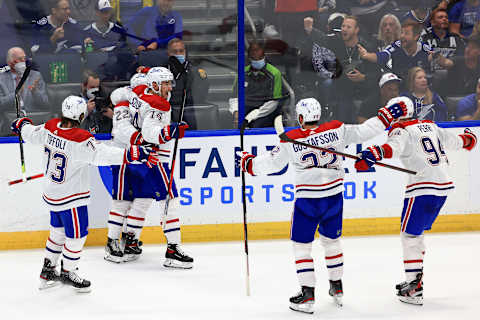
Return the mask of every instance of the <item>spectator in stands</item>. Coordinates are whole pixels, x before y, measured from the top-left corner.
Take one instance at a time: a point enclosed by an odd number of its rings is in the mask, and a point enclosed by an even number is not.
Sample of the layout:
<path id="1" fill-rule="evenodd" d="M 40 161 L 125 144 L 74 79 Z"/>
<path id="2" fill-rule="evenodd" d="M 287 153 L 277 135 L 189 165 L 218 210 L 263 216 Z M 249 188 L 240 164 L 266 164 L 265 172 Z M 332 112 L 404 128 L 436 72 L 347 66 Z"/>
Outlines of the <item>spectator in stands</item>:
<path id="1" fill-rule="evenodd" d="M 315 18 L 316 22 L 317 29 L 322 30 L 320 31 L 324 32 L 328 22 L 328 19 L 331 13 L 335 10 L 336 6 L 336 0 L 318 0 L 318 5 L 317 3 L 318 9 L 317 8 L 318 13 L 316 19 Z"/>
<path id="2" fill-rule="evenodd" d="M 282 76 L 280 71 L 271 64 L 266 62 L 264 50 L 258 43 L 254 42 L 248 47 L 248 57 L 251 63 L 245 67 L 245 115 L 249 114 L 252 110 L 257 109 L 260 111 L 256 119 L 249 124 L 250 128 L 272 127 L 274 118 L 280 113 L 281 105 L 281 100 L 283 96 L 282 81 Z M 230 99 L 230 110 L 236 119 L 238 113 L 238 105 Z M 235 83 L 234 96 L 237 96 L 236 87 Z"/>
<path id="3" fill-rule="evenodd" d="M 377 37 L 377 51 L 381 51 L 396 41 L 400 39 L 401 33 L 401 25 L 399 19 L 395 15 L 391 14 L 385 14 L 381 19 L 379 25 Z"/>
<path id="4" fill-rule="evenodd" d="M 467 44 L 465 48 L 464 56 L 456 56 L 451 59 L 443 59 L 445 60 L 444 64 L 449 68 L 448 73 L 448 84 L 444 86 L 444 91 L 449 95 L 465 95 L 475 91 L 477 84 L 477 80 L 480 76 L 480 36 L 473 36 L 467 39 Z"/>
<path id="5" fill-rule="evenodd" d="M 436 92 L 432 92 L 429 87 L 425 71 L 419 67 L 414 67 L 409 70 L 407 81 L 408 92 L 401 94 L 410 98 L 414 103 L 415 110 L 414 117 L 420 119 L 426 119 L 434 121 L 447 121 L 447 108 L 445 103 L 441 97 Z"/>
<path id="6" fill-rule="evenodd" d="M 112 127 L 113 109 L 109 98 L 102 89 L 99 76 L 94 72 L 90 70 L 84 70 L 83 79 L 81 86 L 81 95 L 86 101 L 88 114 L 85 120 L 82 122 L 81 127 L 91 133 L 111 133 Z"/>
<path id="7" fill-rule="evenodd" d="M 469 120 L 480 120 L 480 79 L 478 79 L 476 89 L 476 93 L 471 94 L 465 97 L 459 101 L 456 112 L 456 118 L 458 121 Z"/>
<path id="8" fill-rule="evenodd" d="M 19 82 L 26 68 L 26 55 L 23 49 L 19 47 L 12 47 L 7 52 L 7 67 L 4 67 L 0 75 L 0 106 L 2 111 L 8 111 L 15 112 L 15 89 Z M 20 108 L 27 112 L 44 110 L 48 108 L 48 97 L 46 89 L 46 86 L 41 74 L 37 71 L 31 70 L 19 94 L 20 98 Z"/>
<path id="9" fill-rule="evenodd" d="M 138 36 L 148 40 L 143 42 L 135 39 L 130 39 L 136 47 L 136 51 L 139 52 L 147 50 L 155 50 L 161 48 L 166 48 L 169 41 L 174 38 L 182 38 L 183 32 L 183 26 L 182 17 L 179 12 L 172 10 L 175 0 L 156 0 L 156 6 L 146 7 L 138 11 L 127 25 L 127 30 Z"/>
<path id="10" fill-rule="evenodd" d="M 422 25 L 425 31 L 430 27 L 431 7 L 425 0 L 409 0 L 408 2 L 412 8 L 404 15 L 400 19 L 402 24 L 409 22 L 417 23 Z"/>
<path id="11" fill-rule="evenodd" d="M 173 121 L 177 121 L 178 117 L 175 107 L 179 109 L 182 105 L 184 94 L 184 89 L 186 92 L 186 101 L 185 105 L 189 106 L 206 104 L 209 88 L 209 82 L 206 71 L 193 66 L 187 57 L 187 53 L 185 45 L 182 40 L 176 38 L 169 41 L 167 50 L 169 58 L 168 63 L 168 67 L 174 76 L 175 82 L 175 86 L 172 91 L 171 94 L 170 102 L 173 108 L 173 113 L 172 117 Z M 196 130 L 196 123 L 190 123 L 189 122 L 190 129 Z M 194 119 L 189 119 L 193 122 Z"/>
<path id="12" fill-rule="evenodd" d="M 446 58 L 451 58 L 457 55 L 461 56 L 464 52 L 464 42 L 458 35 L 449 32 L 449 25 L 448 14 L 446 10 L 436 8 L 431 15 L 431 27 L 421 36 L 420 41 L 429 45 L 435 54 L 439 54 Z M 434 61 L 432 68 L 433 70 L 444 69 L 444 67 Z M 443 59 L 439 60 L 443 62 Z"/>
<path id="13" fill-rule="evenodd" d="M 86 37 L 76 21 L 70 18 L 70 5 L 68 0 L 52 0 L 50 3 L 50 8 L 51 14 L 37 21 L 33 28 L 35 33 L 32 47 L 31 49 L 32 53 L 43 53 L 76 52 L 81 52 L 84 41 L 89 41 Z"/>
<path id="14" fill-rule="evenodd" d="M 384 73 L 380 79 L 379 84 L 379 91 L 375 90 L 375 92 L 362 102 L 357 119 L 358 123 L 362 123 L 368 119 L 376 115 L 378 111 L 378 109 L 386 105 L 389 100 L 395 97 L 399 96 L 399 85 L 402 80 L 392 73 Z"/>
<path id="15" fill-rule="evenodd" d="M 379 64 L 383 68 L 391 69 L 393 73 L 394 73 L 404 80 L 409 69 L 415 66 L 421 67 L 425 70 L 430 71 L 429 53 L 430 49 L 418 42 L 423 27 L 419 23 L 408 22 L 402 25 L 401 39 L 393 43 L 384 50 L 376 53 L 371 53 L 360 45 L 359 48 L 360 57 L 365 60 Z M 387 66 L 387 62 L 391 59 L 392 66 Z"/>
<path id="16" fill-rule="evenodd" d="M 480 21 L 480 0 L 465 0 L 455 4 L 449 12 L 450 28 L 450 32 L 453 33 L 458 34 L 460 37 L 465 38 L 471 35 L 473 28 L 476 23 Z"/>
<path id="17" fill-rule="evenodd" d="M 287 0 L 277 0 L 275 3 L 275 11 L 277 15 L 282 40 L 292 47 L 295 45 L 298 34 L 302 33 L 303 25 L 303 19 L 306 17 L 314 17 L 318 11 L 318 5 L 317 0 L 299 0 L 295 1 Z"/>
<path id="18" fill-rule="evenodd" d="M 375 29 L 379 22 L 382 16 L 391 11 L 392 7 L 389 3 L 389 0 L 352 0 L 347 2 L 350 3 L 350 14 L 357 17 L 362 30 L 364 36 L 370 35 L 375 33 L 377 31 Z"/>
<path id="19" fill-rule="evenodd" d="M 374 86 L 374 82 L 378 79 L 379 69 L 375 64 L 361 59 L 359 53 L 359 48 L 364 46 L 372 49 L 369 44 L 359 37 L 360 28 L 356 17 L 352 16 L 346 16 L 342 24 L 340 36 L 330 37 L 327 43 L 327 48 L 333 52 L 343 68 L 343 72 L 334 82 L 336 100 L 335 115 L 337 119 L 346 123 L 355 123 L 357 118 L 353 109 L 353 100 L 361 100 L 365 99 L 369 89 Z M 314 54 L 313 61 L 314 66 L 316 58 Z"/>

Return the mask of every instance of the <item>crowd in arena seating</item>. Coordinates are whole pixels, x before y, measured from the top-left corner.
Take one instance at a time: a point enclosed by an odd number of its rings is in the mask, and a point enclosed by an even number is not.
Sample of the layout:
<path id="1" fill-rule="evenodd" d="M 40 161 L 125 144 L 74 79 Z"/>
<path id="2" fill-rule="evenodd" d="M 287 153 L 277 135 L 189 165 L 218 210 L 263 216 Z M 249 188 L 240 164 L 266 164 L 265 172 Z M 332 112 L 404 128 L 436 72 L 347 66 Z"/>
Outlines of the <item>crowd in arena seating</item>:
<path id="1" fill-rule="evenodd" d="M 291 104 L 305 97 L 314 97 L 322 103 L 325 120 L 334 118 L 349 123 L 363 122 L 392 95 L 407 95 L 414 101 L 418 117 L 435 121 L 476 120 L 480 118 L 479 99 L 480 81 L 480 0 L 245 0 L 247 10 L 252 7 L 253 22 L 246 20 L 247 57 L 245 73 L 246 113 L 259 108 L 261 117 L 251 127 L 270 127 L 272 118 L 281 112 L 291 112 Z M 191 128 L 237 128 L 236 80 L 224 101 L 210 102 L 209 95 L 213 88 L 207 75 L 210 69 L 198 66 L 203 56 L 197 53 L 193 59 L 185 41 L 201 39 L 202 33 L 185 27 L 182 12 L 182 0 L 89 0 L 81 7 L 68 0 L 48 0 L 32 2 L 20 0 L 0 2 L 0 33 L 7 35 L 0 49 L 0 59 L 4 59 L 6 65 L 0 71 L 0 135 L 9 131 L 6 125 L 14 113 L 13 92 L 25 60 L 31 58 L 34 68 L 20 94 L 23 111 L 39 116 L 39 121 L 58 113 L 55 94 L 69 90 L 84 97 L 89 103 L 90 116 L 85 124 L 92 133 L 108 132 L 111 125 L 111 108 L 108 95 L 114 88 L 123 85 L 140 66 L 168 66 L 176 78 L 177 85 L 171 99 L 175 118 L 186 94 L 186 106 L 217 104 L 221 117 L 229 117 L 228 121 L 219 121 L 224 127 L 204 126 L 205 117 L 199 117 L 195 110 L 188 113 Z M 225 41 L 236 29 L 235 15 L 221 18 L 221 24 L 214 28 L 219 36 L 205 49 L 218 53 L 217 39 Z M 214 64 L 235 70 L 235 63 L 215 60 Z M 209 9 L 215 4 L 210 0 L 205 0 Z M 230 3 L 235 9 L 236 1 L 227 0 L 222 3 Z"/>

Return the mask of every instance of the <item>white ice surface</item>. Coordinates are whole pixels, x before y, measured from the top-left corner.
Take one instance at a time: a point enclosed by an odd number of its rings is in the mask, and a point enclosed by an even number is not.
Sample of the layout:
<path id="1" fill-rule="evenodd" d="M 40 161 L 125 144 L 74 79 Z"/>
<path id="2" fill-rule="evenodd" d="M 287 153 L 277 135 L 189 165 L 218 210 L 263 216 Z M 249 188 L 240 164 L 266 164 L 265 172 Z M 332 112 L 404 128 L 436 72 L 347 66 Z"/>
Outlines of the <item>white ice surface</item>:
<path id="1" fill-rule="evenodd" d="M 259 319 L 402 319 L 480 319 L 480 254 L 479 249 L 480 233 L 465 233 L 461 234 L 430 234 L 426 236 L 426 254 L 424 284 L 424 307 L 407 305 L 398 301 L 394 294 L 394 285 L 403 280 L 403 268 L 399 236 L 351 237 L 343 239 L 345 260 L 344 287 L 344 307 L 340 309 L 334 306 L 327 293 L 328 287 L 322 247 L 316 239 L 313 251 L 316 267 L 317 280 L 315 314 L 309 315 L 294 312 L 288 309 L 288 298 L 298 291 L 298 287 L 290 241 L 250 241 L 250 263 L 252 296 L 245 297 L 245 260 L 242 242 L 189 244 L 184 245 L 184 249 L 195 258 L 194 270 L 165 270 L 162 265 L 165 246 L 144 246 L 144 253 L 140 260 L 127 264 L 117 265 L 103 261 L 103 248 L 86 248 L 80 264 L 81 274 L 92 281 L 92 292 L 88 294 L 75 294 L 70 287 L 59 287 L 44 291 L 37 290 L 39 272 L 43 259 L 43 250 L 0 251 L 0 319 L 86 319 L 90 320 L 103 319 L 190 319 L 236 319 L 240 320 Z"/>

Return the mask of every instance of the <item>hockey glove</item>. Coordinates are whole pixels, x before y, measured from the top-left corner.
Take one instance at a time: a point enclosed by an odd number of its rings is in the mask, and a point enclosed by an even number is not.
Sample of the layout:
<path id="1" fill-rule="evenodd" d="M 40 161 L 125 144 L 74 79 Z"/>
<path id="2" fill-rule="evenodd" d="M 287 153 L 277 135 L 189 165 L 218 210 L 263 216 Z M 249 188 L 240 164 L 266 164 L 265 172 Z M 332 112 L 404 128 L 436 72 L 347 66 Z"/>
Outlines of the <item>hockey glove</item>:
<path id="1" fill-rule="evenodd" d="M 375 145 L 370 147 L 369 146 L 366 150 L 360 151 L 362 152 L 357 155 L 360 159 L 355 162 L 355 168 L 359 171 L 366 171 L 373 166 L 376 162 L 381 160 L 382 158 L 383 160 L 383 149 L 380 147 Z"/>
<path id="2" fill-rule="evenodd" d="M 461 139 L 462 137 L 463 143 L 463 148 L 468 149 L 466 150 L 471 151 L 475 146 L 477 142 L 477 138 L 475 134 L 468 128 L 465 128 L 463 134 L 460 134 Z"/>
<path id="3" fill-rule="evenodd" d="M 29 124 L 33 124 L 33 121 L 29 118 L 25 117 L 21 117 L 14 120 L 11 125 L 11 130 L 17 135 L 19 135 L 21 133 L 21 129 L 22 129 L 24 125 Z"/>
<path id="4" fill-rule="evenodd" d="M 407 113 L 407 107 L 404 102 L 400 102 L 391 105 L 387 107 L 384 107 L 380 108 L 377 114 L 378 118 L 382 121 L 386 128 L 388 128 L 394 120 L 400 118 L 398 117 L 405 116 Z"/>
<path id="5" fill-rule="evenodd" d="M 161 130 L 159 138 L 159 143 L 162 144 L 167 142 L 173 139 L 180 139 L 184 137 L 185 131 L 188 127 L 189 127 L 187 123 L 183 122 L 178 123 L 173 121 L 170 125 L 166 126 Z"/>
<path id="6" fill-rule="evenodd" d="M 133 145 L 143 145 L 145 144 L 145 140 L 144 140 L 142 135 L 141 132 L 137 131 L 135 131 L 132 135 L 130 139 L 130 144 Z"/>
<path id="7" fill-rule="evenodd" d="M 159 156 L 150 148 L 145 147 L 141 146 L 132 146 L 126 151 L 125 156 L 125 163 L 131 163 L 135 161 L 143 162 L 150 168 L 157 165 L 160 161 Z"/>
<path id="8" fill-rule="evenodd" d="M 237 151 L 236 153 L 239 157 L 240 158 L 236 158 L 236 166 L 242 168 L 240 169 L 244 172 L 248 172 L 250 175 L 254 176 L 253 169 L 253 161 L 252 161 L 255 157 L 255 155 L 249 153 L 244 151 Z"/>

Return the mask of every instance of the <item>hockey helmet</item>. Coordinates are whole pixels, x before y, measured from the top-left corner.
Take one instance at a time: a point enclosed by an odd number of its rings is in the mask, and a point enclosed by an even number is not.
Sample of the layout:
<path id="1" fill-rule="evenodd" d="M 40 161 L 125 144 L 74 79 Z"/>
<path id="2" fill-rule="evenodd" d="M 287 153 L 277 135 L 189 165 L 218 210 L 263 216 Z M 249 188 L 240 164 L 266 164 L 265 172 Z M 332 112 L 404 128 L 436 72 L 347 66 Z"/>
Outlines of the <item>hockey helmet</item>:
<path id="1" fill-rule="evenodd" d="M 71 95 L 64 99 L 62 103 L 62 116 L 66 118 L 80 122 L 86 118 L 87 114 L 87 103 L 82 97 L 76 96 Z"/>
<path id="2" fill-rule="evenodd" d="M 307 122 L 312 122 L 319 121 L 321 116 L 321 106 L 319 102 L 314 98 L 307 98 L 299 101 L 296 105 L 297 120 L 301 126 L 302 125 Z M 303 119 L 303 123 L 300 122 L 300 114 Z"/>
<path id="3" fill-rule="evenodd" d="M 407 111 L 405 115 L 404 116 L 400 116 L 396 121 L 404 119 L 408 119 L 413 117 L 414 113 L 414 105 L 411 99 L 407 97 L 402 96 L 400 97 L 396 97 L 389 100 L 386 106 L 387 108 L 395 104 L 404 104 L 406 107 Z"/>
<path id="4" fill-rule="evenodd" d="M 173 75 L 170 71 L 169 69 L 162 67 L 153 67 L 148 71 L 147 75 L 148 83 L 148 87 L 153 90 L 156 94 L 160 94 L 160 88 L 162 83 L 165 82 L 171 81 L 172 82 L 172 86 L 174 86 L 174 79 Z M 155 89 L 155 87 L 157 88 L 159 89 Z"/>
<path id="5" fill-rule="evenodd" d="M 127 87 L 122 87 L 115 89 L 110 95 L 110 99 L 112 103 L 114 106 L 123 101 L 129 101 L 131 92 L 129 88 Z"/>
<path id="6" fill-rule="evenodd" d="M 133 75 L 130 80 L 130 87 L 133 89 L 137 87 L 137 86 L 144 85 L 148 86 L 148 79 L 147 74 L 141 73 L 137 73 Z"/>

